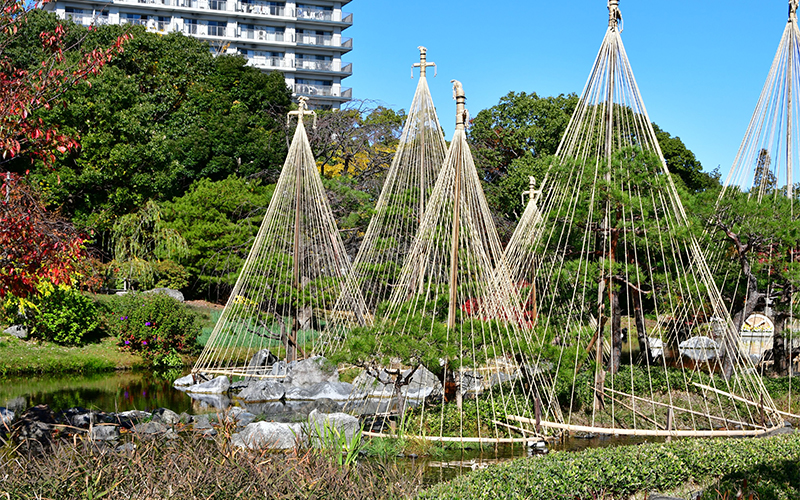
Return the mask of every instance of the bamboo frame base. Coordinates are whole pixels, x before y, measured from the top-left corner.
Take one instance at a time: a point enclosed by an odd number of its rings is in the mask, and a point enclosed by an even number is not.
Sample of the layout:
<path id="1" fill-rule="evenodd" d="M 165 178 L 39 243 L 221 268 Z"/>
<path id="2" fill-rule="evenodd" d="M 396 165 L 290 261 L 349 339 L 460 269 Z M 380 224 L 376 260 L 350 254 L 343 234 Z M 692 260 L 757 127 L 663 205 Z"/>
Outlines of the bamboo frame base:
<path id="1" fill-rule="evenodd" d="M 575 432 L 588 432 L 607 435 L 636 436 L 663 437 L 747 437 L 758 436 L 779 429 L 783 425 L 777 425 L 771 428 L 755 430 L 667 430 L 632 429 L 611 428 L 566 424 L 544 421 L 537 422 L 524 417 L 508 415 L 507 419 L 523 423 L 534 424 L 538 424 L 544 427 Z"/>
<path id="2" fill-rule="evenodd" d="M 546 441 L 541 438 L 492 438 L 470 437 L 433 436 L 432 436 L 404 435 L 402 437 L 435 442 L 455 442 L 470 443 L 493 444 L 501 444 L 524 443 Z M 362 436 L 380 438 L 398 438 L 402 436 L 395 434 L 388 434 L 365 431 L 362 431 Z"/>

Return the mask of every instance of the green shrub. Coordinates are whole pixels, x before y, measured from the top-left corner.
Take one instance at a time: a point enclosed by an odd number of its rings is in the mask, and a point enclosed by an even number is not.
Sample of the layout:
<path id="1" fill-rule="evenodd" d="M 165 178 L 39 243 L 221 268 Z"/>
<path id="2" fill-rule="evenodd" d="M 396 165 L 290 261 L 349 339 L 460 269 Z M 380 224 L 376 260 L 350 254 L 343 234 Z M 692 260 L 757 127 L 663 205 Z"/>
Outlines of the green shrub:
<path id="1" fill-rule="evenodd" d="M 96 336 L 102 332 L 101 309 L 97 303 L 74 288 L 66 286 L 54 286 L 48 282 L 39 286 L 40 295 L 29 300 L 6 300 L 0 310 L 0 321 L 11 324 L 22 323 L 28 327 L 31 337 L 54 342 L 63 345 L 79 345 L 85 342 L 88 338 Z"/>
<path id="2" fill-rule="evenodd" d="M 189 273 L 183 266 L 171 260 L 165 260 L 152 263 L 153 268 L 156 278 L 155 287 L 159 287 L 175 289 L 182 289 L 187 287 L 189 282 Z"/>
<path id="3" fill-rule="evenodd" d="M 793 475 L 797 476 L 797 463 L 800 459 L 800 437 L 794 435 L 760 439 L 686 439 L 664 444 L 648 444 L 591 449 L 579 453 L 569 452 L 557 452 L 533 459 L 524 459 L 497 466 L 438 485 L 424 492 L 419 498 L 434 498 L 438 500 L 483 498 L 502 499 L 573 500 L 611 498 L 627 498 L 637 493 L 651 491 L 666 491 L 693 483 L 712 486 L 707 492 L 712 493 L 714 482 L 749 479 L 767 483 L 774 472 L 782 479 L 786 467 L 790 467 Z M 797 498 L 799 484 L 783 485 L 784 490 L 789 492 L 788 496 L 771 496 L 766 498 Z"/>
<path id="4" fill-rule="evenodd" d="M 197 314 L 176 300 L 164 294 L 151 294 L 129 293 L 110 302 L 111 313 L 107 315 L 108 331 L 117 337 L 120 348 L 138 353 L 158 367 L 168 367 L 181 366 L 179 353 L 193 353 L 198 349 L 197 338 L 200 331 L 200 320 Z"/>

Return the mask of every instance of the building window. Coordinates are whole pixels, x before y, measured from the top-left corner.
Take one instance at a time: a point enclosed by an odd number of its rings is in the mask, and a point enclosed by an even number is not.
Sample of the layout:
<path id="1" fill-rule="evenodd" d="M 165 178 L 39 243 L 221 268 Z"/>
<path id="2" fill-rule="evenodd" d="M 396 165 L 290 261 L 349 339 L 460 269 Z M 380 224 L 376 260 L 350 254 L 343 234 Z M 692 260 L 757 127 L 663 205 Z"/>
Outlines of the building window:
<path id="1" fill-rule="evenodd" d="M 254 0 L 243 0 L 236 3 L 236 9 L 244 12 L 278 16 L 285 16 L 285 2 L 262 1 Z"/>
<path id="2" fill-rule="evenodd" d="M 284 29 L 280 28 L 247 24 L 243 24 L 239 26 L 238 33 L 239 37 L 247 39 L 265 41 L 284 41 Z"/>
<path id="3" fill-rule="evenodd" d="M 226 31 L 227 23 L 218 21 L 207 21 L 207 34 L 210 36 L 215 36 L 222 37 L 226 36 Z"/>
<path id="4" fill-rule="evenodd" d="M 199 32 L 198 26 L 199 26 L 198 20 L 194 19 L 184 19 L 183 33 L 197 35 Z"/>
<path id="5" fill-rule="evenodd" d="M 71 20 L 77 24 L 82 24 L 84 19 L 84 14 L 82 9 L 78 9 L 70 7 L 65 7 L 65 18 Z"/>
<path id="6" fill-rule="evenodd" d="M 146 26 L 149 18 L 145 15 L 135 14 L 130 14 L 126 13 L 122 14 L 120 22 L 122 24 L 141 25 Z"/>

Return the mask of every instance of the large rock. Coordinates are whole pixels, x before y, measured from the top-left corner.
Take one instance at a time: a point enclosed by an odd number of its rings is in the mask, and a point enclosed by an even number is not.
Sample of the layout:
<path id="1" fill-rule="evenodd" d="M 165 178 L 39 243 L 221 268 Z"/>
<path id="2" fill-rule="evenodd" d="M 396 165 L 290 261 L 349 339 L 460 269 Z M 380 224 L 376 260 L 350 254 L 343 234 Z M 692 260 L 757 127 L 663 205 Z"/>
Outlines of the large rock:
<path id="1" fill-rule="evenodd" d="M 272 380 L 266 379 L 252 382 L 238 394 L 237 398 L 247 402 L 262 402 L 277 401 L 282 399 L 286 392 L 284 384 Z"/>
<path id="2" fill-rule="evenodd" d="M 175 290 L 167 288 L 154 288 L 154 289 L 143 292 L 143 294 L 163 294 L 168 296 L 180 302 L 184 302 L 184 295 L 179 290 Z"/>
<path id="3" fill-rule="evenodd" d="M 8 409 L 16 413 L 23 413 L 28 406 L 27 400 L 24 396 L 20 396 L 15 398 L 8 400 L 4 402 L 4 406 Z"/>
<path id="4" fill-rule="evenodd" d="M 206 382 L 190 386 L 187 390 L 188 393 L 201 394 L 221 394 L 227 392 L 230 386 L 230 382 L 228 378 L 223 375 Z"/>
<path id="5" fill-rule="evenodd" d="M 259 449 L 273 449 L 277 450 L 286 449 L 291 449 L 304 444 L 304 438 L 303 425 L 299 423 L 255 422 L 246 426 L 241 432 L 233 434 L 230 442 L 235 446 L 242 448 Z"/>
<path id="6" fill-rule="evenodd" d="M 336 367 L 328 362 L 324 357 L 319 356 L 315 356 L 297 362 L 290 370 L 284 382 L 296 386 L 310 386 L 325 382 L 339 382 L 339 376 Z"/>
<path id="7" fill-rule="evenodd" d="M 76 427 L 87 428 L 92 424 L 99 422 L 98 413 L 84 408 L 75 407 L 64 411 L 63 414 L 63 418 L 71 425 Z"/>
<path id="8" fill-rule="evenodd" d="M 95 441 L 112 441 L 117 440 L 120 436 L 120 432 L 118 427 L 114 425 L 100 425 L 98 426 L 92 426 L 90 433 L 90 438 Z"/>
<path id="9" fill-rule="evenodd" d="M 274 364 L 280 360 L 267 349 L 262 349 L 254 354 L 248 365 L 247 373 L 253 375 L 264 375 L 268 371 L 267 368 L 271 369 Z"/>
<path id="10" fill-rule="evenodd" d="M 338 382 L 330 382 L 326 381 L 312 385 L 302 386 L 297 386 L 291 385 L 286 387 L 284 398 L 289 401 L 325 399 L 330 399 L 336 401 L 345 401 L 349 399 L 353 391 L 353 385 L 348 383 Z"/>
<path id="11" fill-rule="evenodd" d="M 24 325 L 12 325 L 4 330 L 5 334 L 11 335 L 20 339 L 26 339 L 28 335 L 28 327 Z"/>
<path id="12" fill-rule="evenodd" d="M 164 434 L 170 429 L 162 423 L 158 422 L 146 422 L 144 423 L 136 424 L 133 428 L 134 432 L 141 435 L 151 435 Z"/>
<path id="13" fill-rule="evenodd" d="M 185 390 L 192 386 L 196 384 L 194 376 L 191 374 L 185 376 L 177 379 L 173 382 L 173 387 L 179 390 Z"/>
<path id="14" fill-rule="evenodd" d="M 165 408 L 159 408 L 152 412 L 154 422 L 160 422 L 166 425 L 171 426 L 177 424 L 181 422 L 181 416 L 175 412 L 169 409 Z"/>
<path id="15" fill-rule="evenodd" d="M 9 409 L 4 407 L 0 407 L 0 431 L 1 431 L 7 428 L 11 425 L 15 418 L 15 412 Z"/>
<path id="16" fill-rule="evenodd" d="M 361 427 L 357 418 L 351 415 L 342 412 L 328 414 L 322 413 L 317 410 L 313 410 L 309 415 L 308 420 L 309 425 L 308 429 L 311 445 L 315 447 L 321 447 L 333 443 L 345 444 L 349 445 L 355 436 L 361 432 Z"/>
<path id="17" fill-rule="evenodd" d="M 434 374 L 426 368 L 421 366 L 415 371 L 408 384 L 401 389 L 403 396 L 412 401 L 420 401 L 431 395 L 436 396 L 442 394 L 442 385 Z M 379 378 L 372 377 L 364 371 L 354 379 L 353 384 L 360 398 L 389 398 L 394 397 L 394 378 L 383 370 L 379 374 Z M 403 370 L 402 377 L 408 376 L 410 370 Z"/>

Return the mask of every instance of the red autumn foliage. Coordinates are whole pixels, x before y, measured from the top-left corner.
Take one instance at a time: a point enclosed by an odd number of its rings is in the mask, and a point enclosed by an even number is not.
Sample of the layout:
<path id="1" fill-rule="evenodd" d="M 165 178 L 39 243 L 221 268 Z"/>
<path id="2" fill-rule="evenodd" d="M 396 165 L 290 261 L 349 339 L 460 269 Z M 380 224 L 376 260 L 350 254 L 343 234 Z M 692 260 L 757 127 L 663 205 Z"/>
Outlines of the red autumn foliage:
<path id="1" fill-rule="evenodd" d="M 83 245 L 84 241 L 72 225 L 57 214 L 46 210 L 33 190 L 14 174 L 6 173 L 0 186 L 0 300 L 10 295 L 23 298 L 35 294 L 39 283 L 46 280 L 54 284 L 72 284 L 76 270 L 86 256 Z"/>
<path id="2" fill-rule="evenodd" d="M 63 25 L 59 24 L 53 32 L 44 32 L 39 35 L 43 47 L 48 56 L 37 70 L 16 67 L 8 57 L 3 56 L 5 47 L 9 46 L 25 21 L 26 13 L 41 6 L 46 0 L 29 3 L 18 0 L 0 0 L 0 164 L 25 152 L 32 160 L 41 159 L 46 165 L 55 162 L 54 152 L 64 153 L 79 148 L 78 138 L 59 133 L 57 127 L 47 125 L 33 114 L 39 109 L 48 109 L 59 103 L 59 99 L 67 89 L 96 73 L 120 51 L 129 34 L 118 38 L 111 47 L 84 52 L 76 61 L 67 64 L 65 56 L 65 41 L 66 33 Z"/>

